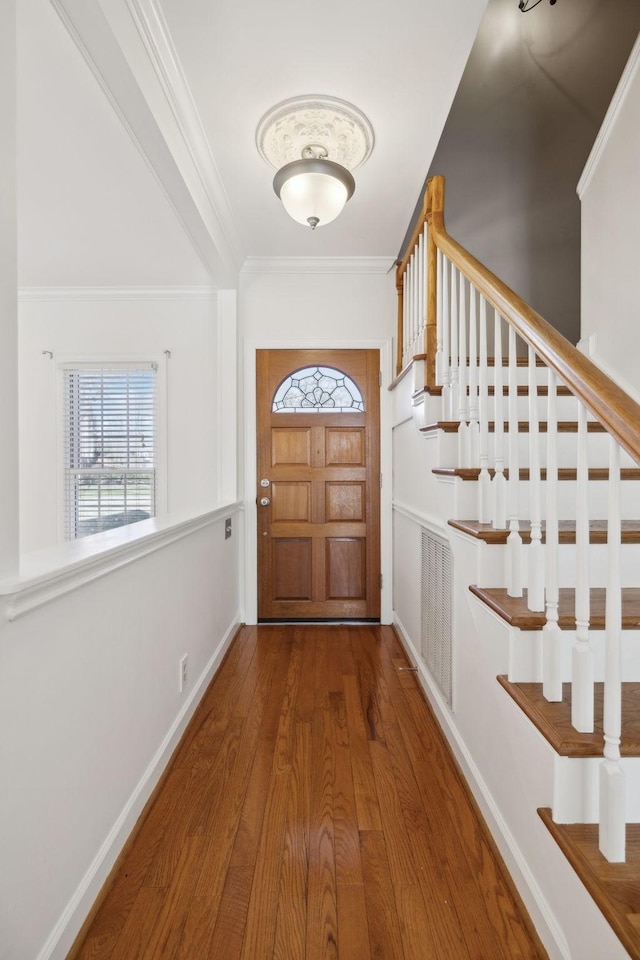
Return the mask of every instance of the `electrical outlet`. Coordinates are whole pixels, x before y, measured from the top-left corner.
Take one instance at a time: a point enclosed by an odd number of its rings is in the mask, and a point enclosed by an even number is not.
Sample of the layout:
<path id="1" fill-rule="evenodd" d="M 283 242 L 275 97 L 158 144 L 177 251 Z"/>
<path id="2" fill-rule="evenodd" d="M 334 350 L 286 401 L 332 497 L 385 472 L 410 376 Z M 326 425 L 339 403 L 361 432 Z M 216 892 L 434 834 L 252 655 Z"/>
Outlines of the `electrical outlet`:
<path id="1" fill-rule="evenodd" d="M 181 659 L 179 665 L 179 692 L 183 692 L 188 682 L 188 656 L 186 653 Z"/>

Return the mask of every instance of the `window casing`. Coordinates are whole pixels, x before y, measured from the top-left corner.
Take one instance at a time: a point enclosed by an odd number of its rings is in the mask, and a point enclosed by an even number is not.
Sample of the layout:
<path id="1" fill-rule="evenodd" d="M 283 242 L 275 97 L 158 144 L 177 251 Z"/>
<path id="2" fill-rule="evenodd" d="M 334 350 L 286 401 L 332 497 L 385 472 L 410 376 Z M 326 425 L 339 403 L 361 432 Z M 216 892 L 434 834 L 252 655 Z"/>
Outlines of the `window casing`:
<path id="1" fill-rule="evenodd" d="M 76 364 L 63 366 L 63 397 L 64 539 L 75 539 L 157 515 L 158 471 L 157 363 L 145 363 L 95 364 Z"/>

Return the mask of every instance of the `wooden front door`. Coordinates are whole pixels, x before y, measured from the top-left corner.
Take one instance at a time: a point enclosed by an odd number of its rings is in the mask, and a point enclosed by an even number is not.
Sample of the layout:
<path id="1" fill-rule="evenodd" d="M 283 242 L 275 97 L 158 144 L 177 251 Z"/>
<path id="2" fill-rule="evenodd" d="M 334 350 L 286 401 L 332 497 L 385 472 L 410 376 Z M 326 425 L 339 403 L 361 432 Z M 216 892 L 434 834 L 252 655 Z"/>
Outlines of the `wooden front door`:
<path id="1" fill-rule="evenodd" d="M 257 352 L 257 449 L 258 619 L 377 619 L 380 615 L 380 543 L 379 350 L 298 351 L 294 350 L 261 350 Z"/>

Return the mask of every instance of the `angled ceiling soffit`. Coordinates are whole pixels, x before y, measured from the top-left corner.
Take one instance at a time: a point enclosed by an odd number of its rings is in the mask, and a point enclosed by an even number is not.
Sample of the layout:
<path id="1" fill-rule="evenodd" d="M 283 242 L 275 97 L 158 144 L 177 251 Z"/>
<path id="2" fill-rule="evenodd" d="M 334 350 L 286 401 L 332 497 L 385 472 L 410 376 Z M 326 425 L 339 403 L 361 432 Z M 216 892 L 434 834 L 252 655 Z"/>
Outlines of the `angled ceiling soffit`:
<path id="1" fill-rule="evenodd" d="M 52 4 L 150 169 L 218 288 L 236 287 L 239 270 L 244 258 L 227 199 L 189 91 L 167 30 L 158 19 L 160 15 L 155 3 L 126 0 L 131 10 L 145 55 L 149 58 L 176 120 L 175 136 L 181 136 L 192 162 L 190 170 L 185 168 L 185 150 L 173 149 L 164 123 L 164 131 L 139 81 L 139 73 L 124 53 L 111 24 L 98 4 L 87 4 L 85 0 L 52 0 Z"/>

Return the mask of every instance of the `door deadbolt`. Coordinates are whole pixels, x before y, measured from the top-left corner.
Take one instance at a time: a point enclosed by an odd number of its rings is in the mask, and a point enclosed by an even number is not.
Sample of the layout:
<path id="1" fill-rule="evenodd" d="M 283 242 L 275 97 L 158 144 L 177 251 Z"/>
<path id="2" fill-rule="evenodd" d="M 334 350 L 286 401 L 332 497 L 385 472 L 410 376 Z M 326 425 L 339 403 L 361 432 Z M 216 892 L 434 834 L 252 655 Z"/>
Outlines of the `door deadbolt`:
<path id="1" fill-rule="evenodd" d="M 262 497 L 260 501 L 261 506 L 266 506 L 270 504 L 270 498 L 266 497 Z"/>
<path id="2" fill-rule="evenodd" d="M 269 479 L 263 477 L 260 481 L 260 486 L 264 488 L 269 487 L 270 483 Z"/>

